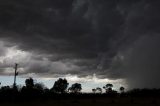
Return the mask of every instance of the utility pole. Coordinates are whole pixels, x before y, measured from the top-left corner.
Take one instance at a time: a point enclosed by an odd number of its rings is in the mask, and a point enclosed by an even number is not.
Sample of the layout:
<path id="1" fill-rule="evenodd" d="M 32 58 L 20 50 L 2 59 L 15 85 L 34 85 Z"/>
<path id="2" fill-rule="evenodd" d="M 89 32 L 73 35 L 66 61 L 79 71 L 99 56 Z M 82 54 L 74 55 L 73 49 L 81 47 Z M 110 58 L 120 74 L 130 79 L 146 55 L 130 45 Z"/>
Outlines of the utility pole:
<path id="1" fill-rule="evenodd" d="M 19 64 L 15 63 L 15 67 L 13 68 L 15 68 L 14 81 L 13 87 L 16 87 L 16 76 L 18 75 L 17 68 L 18 70 L 18 65 Z"/>

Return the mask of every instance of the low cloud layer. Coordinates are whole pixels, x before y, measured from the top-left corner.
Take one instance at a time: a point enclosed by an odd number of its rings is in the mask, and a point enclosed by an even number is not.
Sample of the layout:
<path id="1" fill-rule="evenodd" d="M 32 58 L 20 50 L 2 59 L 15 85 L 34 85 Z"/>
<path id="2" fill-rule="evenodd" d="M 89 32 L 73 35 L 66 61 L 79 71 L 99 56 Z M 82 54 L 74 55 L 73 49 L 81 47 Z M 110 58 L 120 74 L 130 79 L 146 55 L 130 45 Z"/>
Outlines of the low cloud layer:
<path id="1" fill-rule="evenodd" d="M 20 64 L 21 74 L 25 74 L 34 73 L 40 76 L 49 77 L 59 75 L 64 75 L 68 74 L 77 75 L 80 77 L 96 74 L 98 78 L 121 79 L 126 79 L 130 87 L 156 87 L 160 87 L 157 83 L 160 68 L 159 65 L 160 51 L 159 47 L 160 33 L 160 17 L 159 13 L 160 9 L 158 0 L 151 1 L 139 0 L 111 0 L 49 0 L 0 0 L 0 41 L 1 39 L 0 51 L 1 61 L 0 66 L 2 67 L 0 73 L 4 75 L 10 72 L 11 65 L 16 61 Z M 19 54 L 8 57 L 8 56 L 15 53 L 17 50 Z M 148 83 L 153 85 L 149 86 Z M 11 53 L 12 50 L 14 53 Z"/>

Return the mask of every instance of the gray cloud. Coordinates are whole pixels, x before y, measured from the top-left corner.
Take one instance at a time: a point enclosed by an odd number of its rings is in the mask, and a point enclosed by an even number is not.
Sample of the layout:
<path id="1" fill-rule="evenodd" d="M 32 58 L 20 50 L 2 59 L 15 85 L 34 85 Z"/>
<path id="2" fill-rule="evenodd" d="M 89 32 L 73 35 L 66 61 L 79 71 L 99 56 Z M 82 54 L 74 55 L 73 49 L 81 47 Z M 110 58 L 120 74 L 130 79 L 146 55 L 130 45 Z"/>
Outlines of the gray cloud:
<path id="1" fill-rule="evenodd" d="M 4 44 L 1 40 L 0 45 L 0 56 L 4 56 L 7 51 L 7 47 L 4 47 Z"/>
<path id="2" fill-rule="evenodd" d="M 130 84 L 130 88 L 136 87 L 143 88 L 159 88 L 160 86 L 158 83 L 159 77 L 160 72 L 159 74 L 160 64 L 159 66 L 160 60 L 159 61 L 160 55 L 160 51 L 159 47 L 160 43 L 159 42 L 160 38 L 159 34 L 154 34 L 156 35 L 150 35 L 142 37 L 135 42 L 132 46 L 132 48 L 128 49 L 124 54 L 123 52 L 124 58 L 121 63 L 123 64 L 117 69 L 121 69 L 122 72 L 127 79 L 129 84 Z"/>
<path id="3" fill-rule="evenodd" d="M 157 59 L 159 55 L 156 51 L 150 52 L 153 49 L 158 51 L 158 47 L 154 48 L 158 43 L 160 26 L 159 25 L 160 19 L 159 10 L 160 10 L 159 6 L 160 2 L 157 0 L 153 1 L 137 0 L 133 0 L 129 1 L 125 0 L 111 0 L 113 1 L 105 0 L 13 0 L 0 0 L 0 39 L 7 44 L 6 47 L 16 46 L 20 50 L 29 52 L 30 54 L 25 57 L 20 62 L 25 70 L 23 74 L 30 73 L 36 73 L 40 75 L 67 74 L 75 74 L 82 76 L 97 74 L 101 78 L 117 79 L 122 78 L 126 79 L 131 87 L 148 87 L 146 83 L 141 79 L 147 79 L 149 74 L 151 74 L 149 70 L 153 69 L 158 70 L 159 69 L 158 65 L 154 66 L 153 63 L 158 64 Z M 148 82 L 157 81 L 157 77 L 154 77 L 155 74 L 152 75 L 153 79 L 148 79 Z M 1 54 L 5 54 L 3 47 L 0 46 Z M 139 72 L 144 73 L 144 77 L 140 76 Z M 153 55 L 156 57 L 151 57 L 146 60 L 149 55 Z M 152 72 L 157 74 L 155 75 L 159 75 L 157 71 Z M 148 69 L 146 73 L 142 70 Z M 136 75 L 137 80 L 133 80 Z M 15 61 L 9 59 L 8 61 Z M 155 87 L 160 86 L 152 85 Z M 138 65 L 141 64 L 141 67 Z"/>

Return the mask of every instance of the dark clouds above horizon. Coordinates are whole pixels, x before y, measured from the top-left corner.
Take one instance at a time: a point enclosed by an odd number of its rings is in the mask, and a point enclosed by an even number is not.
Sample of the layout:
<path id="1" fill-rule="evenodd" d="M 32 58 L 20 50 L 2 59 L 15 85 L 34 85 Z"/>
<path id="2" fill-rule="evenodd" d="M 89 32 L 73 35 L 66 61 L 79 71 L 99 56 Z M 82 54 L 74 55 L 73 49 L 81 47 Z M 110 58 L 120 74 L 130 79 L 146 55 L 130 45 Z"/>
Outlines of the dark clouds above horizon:
<path id="1" fill-rule="evenodd" d="M 51 75 L 62 75 L 69 74 L 78 75 L 82 77 L 84 76 L 96 74 L 99 78 L 120 79 L 126 79 L 130 87 L 159 87 L 160 87 L 160 84 L 156 84 L 159 79 L 160 71 L 160 42 L 159 44 L 160 36 L 160 6 L 159 8 L 160 2 L 157 0 L 105 0 L 13 0 L 0 0 L 0 34 L 1 46 L 0 44 L 1 57 L 5 57 L 8 48 L 16 47 L 16 49 L 28 52 L 26 53 L 21 53 L 25 56 L 17 56 L 19 63 L 24 70 L 23 74 L 30 73 L 35 73 L 45 77 Z M 15 60 L 6 58 L 1 64 L 1 74 L 3 74 L 9 66 Z M 153 85 L 149 86 L 148 83 Z"/>

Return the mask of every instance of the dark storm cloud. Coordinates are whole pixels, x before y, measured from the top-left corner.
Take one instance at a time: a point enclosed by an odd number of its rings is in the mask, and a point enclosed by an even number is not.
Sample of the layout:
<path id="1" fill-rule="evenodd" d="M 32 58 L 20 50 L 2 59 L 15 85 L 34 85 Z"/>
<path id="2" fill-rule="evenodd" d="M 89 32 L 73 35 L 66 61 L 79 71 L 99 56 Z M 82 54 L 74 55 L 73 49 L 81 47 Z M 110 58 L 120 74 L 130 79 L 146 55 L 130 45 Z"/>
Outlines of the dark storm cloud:
<path id="1" fill-rule="evenodd" d="M 123 75 L 123 77 L 127 79 L 130 88 L 136 87 L 143 88 L 159 88 L 160 86 L 158 83 L 159 79 L 160 72 L 159 71 L 160 67 L 159 63 L 160 63 L 159 57 L 160 59 L 160 51 L 159 46 L 160 48 L 160 44 L 159 42 L 160 38 L 159 34 L 154 34 L 154 37 L 152 33 L 148 35 L 143 36 L 134 42 L 135 43 L 131 45 L 131 48 L 130 48 L 125 51 L 119 53 L 119 54 L 113 63 L 112 69 L 111 69 L 112 71 L 116 70 L 119 71 L 114 73 L 117 73 L 117 76 Z"/>
<path id="2" fill-rule="evenodd" d="M 133 85 L 134 88 L 143 82 L 135 84 L 131 73 L 136 71 L 135 76 L 140 74 L 137 72 L 143 72 L 138 69 L 139 67 L 137 63 L 134 67 L 138 67 L 133 71 L 132 62 L 132 57 L 143 57 L 140 53 L 140 55 L 137 54 L 139 51 L 138 47 L 142 45 L 149 48 L 146 51 L 146 56 L 152 54 L 152 52 L 147 52 L 153 49 L 152 41 L 154 43 L 156 39 L 151 40 L 151 46 L 147 46 L 148 38 L 143 40 L 137 46 L 133 45 L 142 38 L 147 36 L 147 37 L 151 38 L 155 36 L 158 38 L 160 29 L 160 16 L 159 14 L 160 8 L 159 6 L 160 2 L 157 0 L 152 1 L 142 0 L 70 0 L 6 0 L 0 0 L 0 38 L 2 40 L 11 43 L 7 46 L 11 46 L 10 44 L 18 46 L 19 49 L 27 51 L 37 55 L 32 57 L 32 62 L 28 63 L 28 67 L 24 66 L 27 71 L 26 72 L 40 73 L 65 74 L 69 73 L 72 74 L 78 74 L 79 76 L 83 76 L 92 74 L 96 73 L 99 77 L 104 78 L 111 78 L 115 79 L 124 78 L 128 79 L 128 83 Z M 155 58 L 149 58 L 146 63 L 152 67 L 151 61 L 155 61 Z M 149 70 L 147 74 L 146 72 L 142 78 L 147 78 L 146 76 L 150 74 Z M 133 51 L 131 55 L 127 54 L 132 47 Z M 143 62 L 145 59 L 137 58 L 137 62 L 141 59 Z M 159 54 L 153 54 L 158 58 Z M 43 57 L 50 59 L 48 60 L 44 60 Z M 123 62 L 125 58 L 129 59 Z M 156 45 L 160 45 L 157 41 Z M 143 54 L 143 51 L 139 52 Z M 126 65 L 126 61 L 129 63 Z M 156 67 L 158 71 L 159 67 Z M 155 73 L 158 73 L 156 70 Z M 151 80 L 154 81 L 155 79 Z"/>

